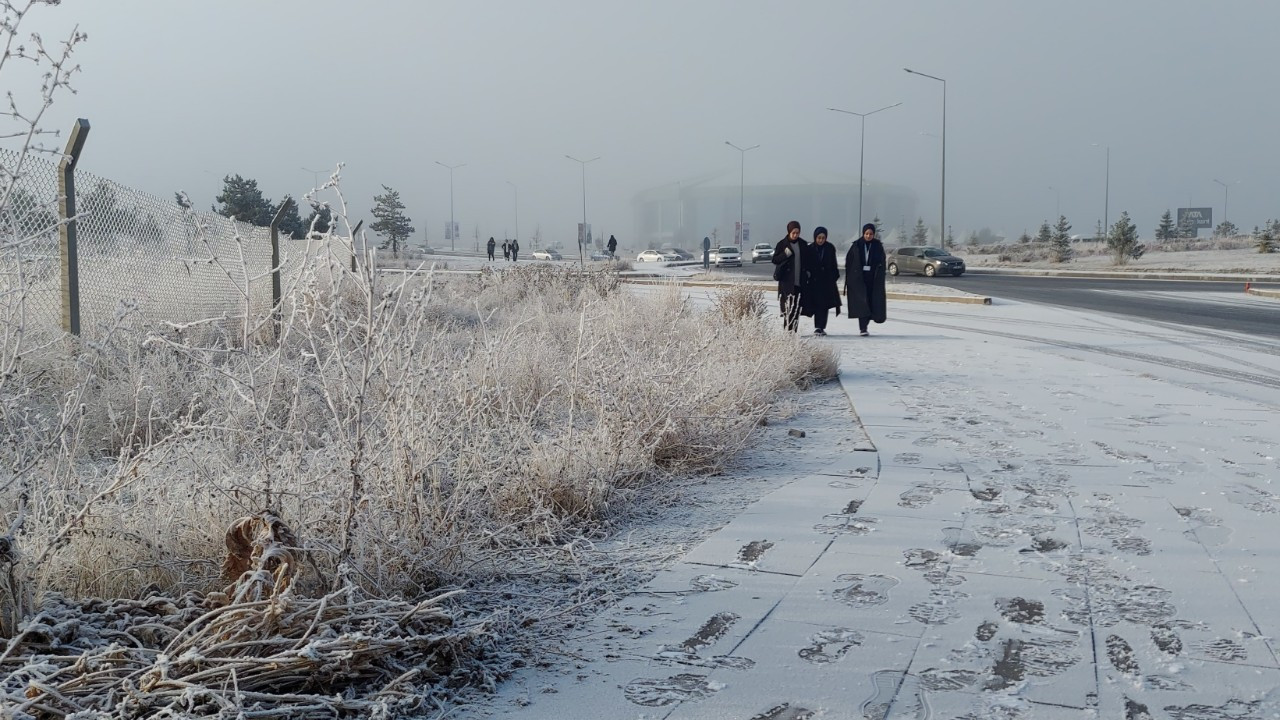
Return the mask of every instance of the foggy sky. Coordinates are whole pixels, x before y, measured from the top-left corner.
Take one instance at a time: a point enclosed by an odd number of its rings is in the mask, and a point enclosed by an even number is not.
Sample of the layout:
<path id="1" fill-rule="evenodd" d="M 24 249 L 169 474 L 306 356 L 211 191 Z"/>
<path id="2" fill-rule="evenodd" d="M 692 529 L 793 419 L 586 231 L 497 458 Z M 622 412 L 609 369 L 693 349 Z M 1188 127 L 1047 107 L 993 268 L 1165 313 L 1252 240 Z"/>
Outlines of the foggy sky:
<path id="1" fill-rule="evenodd" d="M 418 233 L 439 248 L 449 212 L 449 172 L 434 162 L 467 165 L 455 171 L 455 215 L 465 238 L 516 233 L 511 182 L 518 187 L 520 237 L 540 225 L 545 241 L 572 245 L 582 213 L 581 167 L 563 156 L 602 157 L 587 166 L 587 213 L 596 233 L 614 233 L 631 248 L 633 195 L 646 188 L 739 168 L 739 154 L 723 142 L 762 146 L 746 155 L 747 186 L 790 171 L 858 172 L 858 119 L 827 111 L 831 106 L 864 112 L 900 101 L 905 104 L 866 119 L 866 178 L 912 188 L 926 223 L 938 224 L 942 84 L 902 72 L 904 66 L 947 79 L 947 220 L 958 234 L 985 226 L 1013 237 L 1054 217 L 1057 203 L 1077 231 L 1092 231 L 1104 208 L 1105 150 L 1110 145 L 1110 221 L 1126 209 L 1147 237 L 1165 208 L 1212 205 L 1215 223 L 1222 219 L 1223 189 L 1214 179 L 1231 182 L 1229 219 L 1246 230 L 1280 213 L 1275 189 L 1280 168 L 1280 60 L 1275 39 L 1280 3 L 1269 0 L 1198 2 L 1167 0 L 1000 0 L 895 2 L 703 0 L 410 1 L 354 0 L 65 0 L 60 7 L 36 9 L 24 29 L 59 40 L 75 22 L 90 38 L 78 53 L 77 96 L 62 95 L 47 117 L 50 127 L 67 128 L 77 116 L 93 123 L 81 164 L 87 170 L 167 199 L 180 188 L 207 209 L 227 173 L 256 178 L 268 197 L 299 196 L 312 186 L 312 172 L 346 162 L 343 184 L 354 219 L 367 218 L 381 183 L 400 191 Z M 755 238 L 780 237 L 784 228 L 752 227 Z M 10 86 L 19 99 L 37 89 Z"/>

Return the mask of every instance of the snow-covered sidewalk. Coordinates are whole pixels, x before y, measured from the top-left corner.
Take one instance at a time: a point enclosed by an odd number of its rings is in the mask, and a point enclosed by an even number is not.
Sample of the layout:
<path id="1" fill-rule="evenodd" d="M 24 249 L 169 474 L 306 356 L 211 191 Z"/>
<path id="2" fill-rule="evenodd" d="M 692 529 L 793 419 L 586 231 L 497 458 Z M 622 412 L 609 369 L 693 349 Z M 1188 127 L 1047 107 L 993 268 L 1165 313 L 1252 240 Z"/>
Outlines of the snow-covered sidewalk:
<path id="1" fill-rule="evenodd" d="M 791 427 L 805 436 L 771 434 L 765 462 L 738 471 L 746 494 L 768 475 L 785 481 L 637 591 L 593 620 L 564 645 L 565 663 L 523 672 L 473 716 L 536 718 L 708 718 L 778 720 L 809 718 L 1262 718 L 1280 715 L 1280 667 L 1276 646 L 1280 615 L 1269 609 L 1279 588 L 1275 523 L 1280 509 L 1277 414 L 1280 409 L 1280 342 L 1012 303 L 978 306 L 890 301 L 890 321 L 864 339 L 846 318 L 834 319 L 824 340 L 842 348 L 841 383 L 810 392 Z"/>

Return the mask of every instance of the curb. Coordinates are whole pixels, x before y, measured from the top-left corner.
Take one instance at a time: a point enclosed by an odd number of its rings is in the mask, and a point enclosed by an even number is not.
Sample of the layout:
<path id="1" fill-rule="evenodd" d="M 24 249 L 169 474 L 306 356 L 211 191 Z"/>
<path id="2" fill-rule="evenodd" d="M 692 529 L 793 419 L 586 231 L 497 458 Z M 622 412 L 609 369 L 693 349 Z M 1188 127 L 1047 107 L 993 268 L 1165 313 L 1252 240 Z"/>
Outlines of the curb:
<path id="1" fill-rule="evenodd" d="M 747 285 L 765 290 L 775 290 L 773 282 L 750 281 L 740 282 L 718 281 L 687 281 L 677 277 L 648 276 L 644 278 L 629 277 L 621 279 L 623 282 L 646 285 L 659 285 L 674 283 L 693 287 L 724 288 Z M 992 305 L 992 297 L 973 295 L 956 296 L 944 295 L 930 295 L 887 291 L 886 298 L 898 300 Z"/>
<path id="2" fill-rule="evenodd" d="M 1109 279 L 1139 279 L 1225 282 L 1273 282 L 1280 278 L 1276 275 L 1237 273 L 1202 273 L 1159 271 L 1103 271 L 1034 269 L 968 266 L 965 274 L 1009 275 Z"/>
<path id="3" fill-rule="evenodd" d="M 1280 298 L 1280 290 L 1270 289 L 1263 289 L 1247 287 L 1245 291 L 1248 294 L 1261 297 L 1270 298 Z"/>

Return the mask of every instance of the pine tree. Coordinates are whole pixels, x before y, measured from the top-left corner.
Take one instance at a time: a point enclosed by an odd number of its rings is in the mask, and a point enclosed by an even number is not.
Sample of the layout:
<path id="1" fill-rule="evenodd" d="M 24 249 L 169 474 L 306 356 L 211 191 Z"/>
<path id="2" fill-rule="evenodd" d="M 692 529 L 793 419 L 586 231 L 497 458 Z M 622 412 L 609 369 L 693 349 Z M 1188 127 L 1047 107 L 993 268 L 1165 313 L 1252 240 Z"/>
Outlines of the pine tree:
<path id="1" fill-rule="evenodd" d="M 1138 259 L 1144 252 L 1146 247 L 1139 242 L 1137 228 L 1131 221 L 1126 210 L 1112 227 L 1106 242 L 1113 253 L 1115 265 L 1126 265 L 1130 259 Z"/>
<path id="2" fill-rule="evenodd" d="M 928 231 L 921 217 L 917 222 L 912 237 L 913 244 L 918 245 L 925 245 L 928 241 Z"/>
<path id="3" fill-rule="evenodd" d="M 1274 222 L 1268 222 L 1260 232 L 1256 226 L 1254 230 L 1254 236 L 1258 253 L 1268 254 L 1276 252 L 1278 240 L 1273 232 Z"/>
<path id="4" fill-rule="evenodd" d="M 1029 244 L 1032 239 L 1030 235 L 1024 230 L 1019 238 L 1019 244 Z"/>
<path id="5" fill-rule="evenodd" d="M 945 236 L 943 248 L 946 249 L 950 249 L 955 247 L 955 237 L 949 225 Z"/>
<path id="6" fill-rule="evenodd" d="M 1052 232 L 1051 227 L 1047 221 L 1043 222 L 1035 239 L 1036 242 L 1042 244 L 1048 244 L 1052 239 Z"/>
<path id="7" fill-rule="evenodd" d="M 410 219 L 401 212 L 406 208 L 400 200 L 399 192 L 383 184 L 384 195 L 375 196 L 375 205 L 371 212 L 377 220 L 369 227 L 372 231 L 385 237 L 382 248 L 390 247 L 393 253 L 393 257 L 397 257 L 402 244 L 416 231 L 410 224 Z"/>
<path id="8" fill-rule="evenodd" d="M 976 233 L 971 231 L 968 235 L 966 239 L 966 243 L 967 247 L 971 250 L 976 250 L 979 245 L 979 241 L 978 237 Z"/>
<path id="9" fill-rule="evenodd" d="M 1173 239 L 1176 234 L 1176 227 L 1170 210 L 1167 209 L 1161 217 L 1159 224 L 1156 230 L 1156 238 L 1162 241 L 1167 241 Z"/>
<path id="10" fill-rule="evenodd" d="M 1198 233 L 1198 229 L 1194 220 L 1188 215 L 1184 215 L 1176 230 L 1178 238 L 1189 239 L 1197 237 Z"/>
<path id="11" fill-rule="evenodd" d="M 1073 252 L 1069 232 L 1072 227 L 1062 215 L 1053 228 L 1051 243 L 1051 259 L 1057 263 L 1065 262 L 1071 259 Z"/>
<path id="12" fill-rule="evenodd" d="M 276 209 L 271 201 L 265 197 L 254 179 L 244 178 L 237 174 L 225 176 L 223 192 L 214 199 L 223 207 L 213 207 L 214 212 L 239 221 L 258 226 L 265 227 L 270 225 Z"/>
<path id="13" fill-rule="evenodd" d="M 1106 234 L 1104 230 L 1103 224 L 1101 220 L 1098 220 L 1096 225 L 1095 234 L 1093 239 L 1096 241 L 1102 241 L 1106 240 Z"/>
<path id="14" fill-rule="evenodd" d="M 176 191 L 174 194 L 177 205 L 184 210 L 190 210 L 192 207 L 190 200 L 182 191 Z"/>
<path id="15" fill-rule="evenodd" d="M 1232 223 L 1230 221 L 1224 220 L 1214 229 L 1213 236 L 1216 238 L 1226 238 L 1233 237 L 1239 234 L 1237 227 Z"/>
<path id="16" fill-rule="evenodd" d="M 306 233 L 312 233 L 325 234 L 329 232 L 332 224 L 332 211 L 327 203 L 311 203 L 312 210 L 304 224 Z"/>

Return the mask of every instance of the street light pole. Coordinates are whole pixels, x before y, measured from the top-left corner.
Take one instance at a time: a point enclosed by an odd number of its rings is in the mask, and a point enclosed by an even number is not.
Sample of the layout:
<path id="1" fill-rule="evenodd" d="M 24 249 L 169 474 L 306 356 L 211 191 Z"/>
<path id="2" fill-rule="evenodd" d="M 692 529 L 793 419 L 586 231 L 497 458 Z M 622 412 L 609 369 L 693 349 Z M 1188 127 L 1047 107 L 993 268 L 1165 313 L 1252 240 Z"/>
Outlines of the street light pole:
<path id="1" fill-rule="evenodd" d="M 580 163 L 582 171 L 582 182 L 583 216 L 582 227 L 578 242 L 580 258 L 580 268 L 585 268 L 585 263 L 583 245 L 585 244 L 587 232 L 587 210 L 586 199 L 585 168 L 587 164 L 596 160 L 600 159 L 600 156 L 594 157 L 588 160 L 582 160 L 566 154 L 565 157 L 576 162 Z"/>
<path id="2" fill-rule="evenodd" d="M 941 220 L 940 233 L 942 234 L 944 248 L 947 229 L 945 219 L 946 155 L 945 145 L 946 127 L 946 79 L 905 68 L 906 72 L 935 80 L 941 82 L 943 90 L 942 109 L 942 122 L 941 151 L 942 157 L 941 166 Z"/>
<path id="3" fill-rule="evenodd" d="M 313 190 L 318 190 L 319 186 L 318 176 L 322 171 L 310 169 L 304 167 L 300 170 L 307 172 L 311 172 L 313 175 Z"/>
<path id="4" fill-rule="evenodd" d="M 746 148 L 742 148 L 726 140 L 725 144 L 740 152 L 740 212 L 738 224 L 738 229 L 735 240 L 740 249 L 742 244 L 742 233 L 745 228 L 744 214 L 745 204 L 745 153 L 761 146 L 757 144 Z"/>
<path id="5" fill-rule="evenodd" d="M 1224 188 L 1224 206 L 1222 222 L 1226 223 L 1228 219 L 1228 214 L 1229 186 L 1232 184 L 1237 184 L 1241 181 L 1236 181 L 1229 184 L 1215 178 L 1213 181 Z"/>
<path id="6" fill-rule="evenodd" d="M 456 169 L 465 166 L 465 163 L 454 165 L 448 165 L 435 160 L 435 163 L 449 170 L 450 180 L 450 221 L 449 234 L 451 242 L 451 251 L 455 251 L 456 235 L 456 223 L 454 217 L 454 195 L 453 172 Z"/>
<path id="7" fill-rule="evenodd" d="M 828 110 L 851 115 L 858 116 L 861 120 L 860 160 L 859 169 L 859 186 L 858 227 L 860 232 L 863 225 L 863 186 L 864 182 L 863 177 L 865 146 L 865 120 L 867 116 L 902 105 L 902 101 L 892 105 L 884 107 L 865 113 L 861 113 L 835 108 L 828 108 Z"/>
<path id="8" fill-rule="evenodd" d="M 506 181 L 513 189 L 513 204 L 515 227 L 515 239 L 518 243 L 519 228 L 518 221 L 518 189 L 515 183 L 511 181 Z"/>
<path id="9" fill-rule="evenodd" d="M 1106 165 L 1104 205 L 1104 219 L 1103 230 L 1105 234 L 1110 232 L 1109 225 L 1109 161 L 1110 149 L 1109 145 L 1104 146 L 1097 143 L 1091 143 L 1095 147 L 1105 147 L 1106 155 Z"/>

